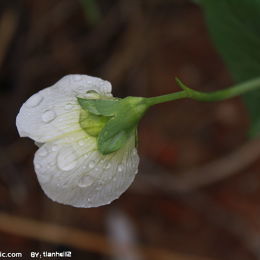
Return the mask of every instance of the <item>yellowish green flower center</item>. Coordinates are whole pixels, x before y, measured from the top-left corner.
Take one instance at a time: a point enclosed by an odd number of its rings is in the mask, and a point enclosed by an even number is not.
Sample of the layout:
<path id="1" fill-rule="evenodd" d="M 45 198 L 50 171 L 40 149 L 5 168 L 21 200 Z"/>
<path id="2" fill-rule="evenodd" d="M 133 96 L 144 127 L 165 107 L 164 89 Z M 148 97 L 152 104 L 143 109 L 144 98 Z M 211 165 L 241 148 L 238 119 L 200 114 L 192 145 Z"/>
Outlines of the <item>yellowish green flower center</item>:
<path id="1" fill-rule="evenodd" d="M 97 137 L 109 119 L 109 117 L 107 117 L 99 115 L 95 115 L 85 110 L 81 109 L 80 114 L 79 122 L 82 129 L 89 135 L 95 137 Z"/>

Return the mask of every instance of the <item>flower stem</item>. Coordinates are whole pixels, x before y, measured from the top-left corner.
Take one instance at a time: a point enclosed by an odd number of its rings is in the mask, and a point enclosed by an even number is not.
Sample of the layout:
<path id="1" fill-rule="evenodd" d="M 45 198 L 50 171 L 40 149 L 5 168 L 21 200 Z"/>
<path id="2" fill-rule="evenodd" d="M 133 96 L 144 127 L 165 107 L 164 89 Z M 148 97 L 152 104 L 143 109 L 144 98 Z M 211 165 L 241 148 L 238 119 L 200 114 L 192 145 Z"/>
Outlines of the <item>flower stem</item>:
<path id="1" fill-rule="evenodd" d="M 185 98 L 189 98 L 194 100 L 208 102 L 214 101 L 218 101 L 234 97 L 245 93 L 249 91 L 254 90 L 258 88 L 260 89 L 260 78 L 255 78 L 257 79 L 250 80 L 225 89 L 209 93 L 202 92 L 191 89 L 184 84 L 178 79 L 176 79 L 177 84 L 184 90 L 177 92 L 160 96 L 148 98 L 145 99 L 146 105 L 150 106 L 171 101 Z"/>

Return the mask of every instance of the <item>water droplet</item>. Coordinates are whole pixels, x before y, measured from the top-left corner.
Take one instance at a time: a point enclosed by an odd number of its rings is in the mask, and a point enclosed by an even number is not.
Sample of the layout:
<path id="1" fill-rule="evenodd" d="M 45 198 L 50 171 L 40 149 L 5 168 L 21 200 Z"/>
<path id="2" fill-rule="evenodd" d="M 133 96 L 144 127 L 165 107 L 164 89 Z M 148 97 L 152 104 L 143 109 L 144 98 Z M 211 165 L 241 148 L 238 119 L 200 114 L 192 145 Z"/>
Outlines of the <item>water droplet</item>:
<path id="1" fill-rule="evenodd" d="M 136 169 L 134 173 L 135 174 L 137 174 L 138 173 L 138 169 Z"/>
<path id="2" fill-rule="evenodd" d="M 58 145 L 53 145 L 51 148 L 51 150 L 55 152 L 56 151 L 58 150 Z"/>
<path id="3" fill-rule="evenodd" d="M 93 169 L 95 166 L 95 162 L 94 161 L 90 161 L 89 166 L 90 169 Z"/>
<path id="4" fill-rule="evenodd" d="M 89 202 L 92 200 L 89 198 L 86 200 Z"/>
<path id="5" fill-rule="evenodd" d="M 111 163 L 109 163 L 103 167 L 105 168 L 103 169 L 109 169 L 111 167 Z"/>
<path id="6" fill-rule="evenodd" d="M 47 149 L 45 148 L 41 148 L 43 149 L 40 149 L 38 154 L 40 154 L 38 155 L 43 157 L 47 155 L 48 153 Z"/>
<path id="7" fill-rule="evenodd" d="M 132 163 L 129 161 L 127 161 L 126 166 L 127 168 L 131 168 L 132 167 Z"/>
<path id="8" fill-rule="evenodd" d="M 77 163 L 77 158 L 76 156 L 70 148 L 65 149 L 61 150 L 59 154 L 58 155 L 57 160 L 57 164 L 60 169 L 64 171 L 69 171 L 76 167 Z"/>
<path id="9" fill-rule="evenodd" d="M 132 152 L 133 157 L 134 156 L 137 155 L 137 152 L 135 148 Z"/>
<path id="10" fill-rule="evenodd" d="M 107 85 L 104 84 L 106 83 L 102 83 L 101 87 L 103 88 L 103 92 L 105 93 L 109 91 L 109 89 Z"/>
<path id="11" fill-rule="evenodd" d="M 89 186 L 92 185 L 93 181 L 93 180 L 90 176 L 86 175 L 87 176 L 84 176 L 81 178 L 79 183 L 78 184 L 79 187 L 84 188 Z"/>
<path id="12" fill-rule="evenodd" d="M 118 167 L 118 172 L 122 172 L 124 168 L 123 165 L 120 164 Z"/>
<path id="13" fill-rule="evenodd" d="M 79 146 L 83 146 L 85 142 L 83 141 L 85 140 L 81 140 L 78 142 Z"/>
<path id="14" fill-rule="evenodd" d="M 64 108 L 66 109 L 64 110 L 71 110 L 72 108 L 72 104 L 66 104 Z"/>
<path id="15" fill-rule="evenodd" d="M 35 107 L 39 105 L 43 99 L 43 97 L 38 94 L 35 94 L 29 98 L 26 103 L 26 106 L 29 107 Z"/>
<path id="16" fill-rule="evenodd" d="M 82 78 L 82 76 L 80 75 L 74 75 L 74 80 L 76 81 L 80 81 Z"/>
<path id="17" fill-rule="evenodd" d="M 100 180 L 99 183 L 103 186 L 106 182 L 106 180 L 104 178 Z"/>
<path id="18" fill-rule="evenodd" d="M 54 160 L 50 162 L 50 166 L 54 166 L 55 165 L 55 161 Z"/>
<path id="19" fill-rule="evenodd" d="M 74 142 L 75 140 L 75 138 L 73 137 L 71 137 L 69 138 L 70 142 Z"/>
<path id="20" fill-rule="evenodd" d="M 56 113 L 54 111 L 48 110 L 44 112 L 42 116 L 42 121 L 46 123 L 48 123 L 52 121 L 56 118 Z"/>

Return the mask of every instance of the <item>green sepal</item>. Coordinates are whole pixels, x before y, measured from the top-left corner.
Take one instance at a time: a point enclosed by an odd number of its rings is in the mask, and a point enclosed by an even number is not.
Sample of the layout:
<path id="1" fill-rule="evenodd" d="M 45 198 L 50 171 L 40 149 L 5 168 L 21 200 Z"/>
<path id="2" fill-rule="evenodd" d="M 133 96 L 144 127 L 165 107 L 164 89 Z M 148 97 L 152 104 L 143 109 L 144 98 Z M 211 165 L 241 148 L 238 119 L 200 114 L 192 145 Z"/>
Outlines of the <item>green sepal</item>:
<path id="1" fill-rule="evenodd" d="M 145 100 L 145 98 L 137 97 L 129 97 L 122 99 L 88 99 L 78 98 L 78 102 L 82 109 L 80 116 L 80 125 L 89 135 L 97 137 L 97 146 L 99 151 L 103 154 L 108 154 L 119 150 L 127 141 L 131 135 L 136 135 L 137 124 L 149 106 Z"/>
<path id="2" fill-rule="evenodd" d="M 107 128 L 110 128 L 109 122 L 104 129 L 103 127 L 104 132 L 101 131 L 98 140 L 98 148 L 101 153 L 105 155 L 116 151 L 118 150 L 125 144 L 132 133 L 132 131 L 131 130 L 115 131 L 113 136 L 110 132 L 107 132 Z"/>
<path id="3" fill-rule="evenodd" d="M 77 98 L 78 100 L 78 102 L 83 109 L 88 111 L 95 115 L 110 116 L 116 115 L 115 114 L 118 108 L 119 103 L 119 99 L 89 99 Z"/>
<path id="4" fill-rule="evenodd" d="M 98 150 L 103 154 L 108 154 L 116 151 L 120 149 L 126 142 L 131 135 L 135 135 L 136 128 L 139 121 L 148 107 L 143 98 L 132 97 L 128 97 L 121 100 L 120 101 L 118 108 L 114 116 L 106 123 L 104 127 L 101 131 L 98 137 Z"/>

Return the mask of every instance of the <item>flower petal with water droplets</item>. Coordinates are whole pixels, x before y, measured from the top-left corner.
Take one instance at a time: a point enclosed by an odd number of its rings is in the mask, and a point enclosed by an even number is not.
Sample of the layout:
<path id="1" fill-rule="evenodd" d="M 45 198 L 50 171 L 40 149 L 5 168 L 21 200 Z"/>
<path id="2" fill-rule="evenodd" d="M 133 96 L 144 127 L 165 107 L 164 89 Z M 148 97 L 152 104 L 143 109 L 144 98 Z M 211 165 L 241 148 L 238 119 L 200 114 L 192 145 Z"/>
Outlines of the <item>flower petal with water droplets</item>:
<path id="1" fill-rule="evenodd" d="M 96 140 L 95 138 L 87 136 L 84 131 L 79 131 L 56 141 L 44 144 L 35 154 L 34 163 L 38 179 L 46 195 L 55 201 L 77 207 L 95 207 L 108 204 L 119 197 L 131 184 L 137 172 L 139 162 L 139 158 L 136 152 L 135 146 L 134 135 L 129 141 L 121 150 L 105 156 L 101 154 L 97 151 Z M 52 149 L 54 145 L 56 149 Z"/>
<path id="2" fill-rule="evenodd" d="M 18 131 L 21 137 L 25 137 L 26 136 L 31 138 L 37 142 L 43 143 L 60 137 L 65 134 L 81 130 L 79 123 L 79 119 L 80 107 L 77 101 L 77 97 L 88 97 L 87 91 L 93 90 L 100 94 L 104 95 L 111 96 L 111 84 L 107 81 L 97 78 L 84 75 L 69 75 L 64 77 L 52 86 L 42 90 L 30 97 L 22 106 L 16 119 L 16 123 Z"/>

